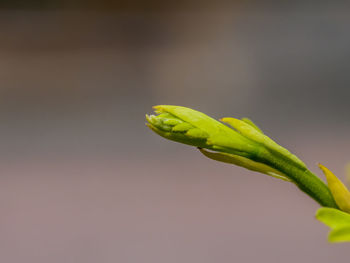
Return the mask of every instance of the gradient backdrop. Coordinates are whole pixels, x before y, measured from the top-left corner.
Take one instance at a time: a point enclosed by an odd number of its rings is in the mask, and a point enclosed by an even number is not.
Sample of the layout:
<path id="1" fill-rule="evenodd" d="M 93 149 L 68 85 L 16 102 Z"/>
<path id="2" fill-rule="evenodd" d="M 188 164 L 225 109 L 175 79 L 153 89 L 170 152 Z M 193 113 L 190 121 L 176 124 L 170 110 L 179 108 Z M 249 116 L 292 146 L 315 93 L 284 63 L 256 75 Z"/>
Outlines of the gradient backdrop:
<path id="1" fill-rule="evenodd" d="M 327 244 L 327 227 L 313 218 L 318 205 L 291 184 L 239 168 L 205 159 L 196 149 L 164 140 L 147 129 L 144 124 L 144 114 L 152 112 L 151 106 L 157 104 L 172 104 L 192 107 L 217 118 L 225 116 L 250 117 L 269 135 L 303 159 L 313 171 L 323 177 L 315 164 L 320 161 L 344 179 L 346 162 L 350 161 L 350 5 L 335 1 L 330 4 L 308 1 L 279 4 L 275 1 L 256 2 L 252 1 L 182 1 L 173 3 L 160 1 L 94 1 L 3 1 L 0 12 L 0 262 L 9 263 L 139 263 L 148 263 L 315 262 L 322 263 L 349 261 L 349 244 Z"/>

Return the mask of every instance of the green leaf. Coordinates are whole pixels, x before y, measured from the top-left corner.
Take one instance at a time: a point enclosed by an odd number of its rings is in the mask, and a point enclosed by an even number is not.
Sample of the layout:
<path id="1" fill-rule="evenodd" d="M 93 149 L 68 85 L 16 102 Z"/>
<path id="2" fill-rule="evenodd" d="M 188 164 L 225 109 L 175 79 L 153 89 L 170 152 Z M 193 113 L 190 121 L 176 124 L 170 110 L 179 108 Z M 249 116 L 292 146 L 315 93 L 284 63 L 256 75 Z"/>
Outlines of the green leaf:
<path id="1" fill-rule="evenodd" d="M 316 218 L 323 223 L 331 228 L 331 230 L 329 234 L 328 239 L 330 242 L 350 242 L 350 214 L 344 212 L 337 209 L 324 207 L 319 209 L 318 209 L 316 214 Z"/>
<path id="2" fill-rule="evenodd" d="M 350 242 L 350 226 L 345 227 L 339 228 L 333 230 L 329 233 L 328 240 L 331 242 Z"/>
<path id="3" fill-rule="evenodd" d="M 331 228 L 335 228 L 350 225 L 350 214 L 344 212 L 337 209 L 331 208 L 323 207 L 319 209 L 318 209 L 316 214 L 316 218 L 320 221 L 325 224 Z"/>

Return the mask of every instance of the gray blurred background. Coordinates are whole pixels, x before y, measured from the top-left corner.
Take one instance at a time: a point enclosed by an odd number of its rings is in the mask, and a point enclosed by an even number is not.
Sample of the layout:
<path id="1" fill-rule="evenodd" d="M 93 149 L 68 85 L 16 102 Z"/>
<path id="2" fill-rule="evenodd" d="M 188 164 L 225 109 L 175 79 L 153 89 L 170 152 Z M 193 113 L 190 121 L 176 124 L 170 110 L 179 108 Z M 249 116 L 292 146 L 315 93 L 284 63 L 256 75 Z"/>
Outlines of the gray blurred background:
<path id="1" fill-rule="evenodd" d="M 335 1 L 330 4 L 308 1 L 279 4 L 275 1 L 172 1 L 2 1 L 0 12 L 0 262 L 71 263 L 109 262 L 134 263 L 291 262 L 345 262 L 349 257 L 349 244 L 329 245 L 326 240 L 327 228 L 313 218 L 318 205 L 291 184 L 225 164 L 205 159 L 196 149 L 164 140 L 145 128 L 144 114 L 153 112 L 151 106 L 158 104 L 172 104 L 192 107 L 217 118 L 225 116 L 250 117 L 270 136 L 302 158 L 312 170 L 323 178 L 316 165 L 320 161 L 344 179 L 345 165 L 350 159 L 350 107 L 349 103 L 350 89 L 350 5 Z"/>

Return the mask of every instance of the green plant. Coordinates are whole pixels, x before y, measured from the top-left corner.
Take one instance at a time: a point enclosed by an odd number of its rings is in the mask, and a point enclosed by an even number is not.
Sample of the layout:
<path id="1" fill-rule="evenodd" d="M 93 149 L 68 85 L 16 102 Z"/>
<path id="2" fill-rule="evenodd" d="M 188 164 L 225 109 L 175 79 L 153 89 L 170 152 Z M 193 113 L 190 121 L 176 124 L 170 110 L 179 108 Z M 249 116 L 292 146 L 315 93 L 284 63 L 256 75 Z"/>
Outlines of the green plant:
<path id="1" fill-rule="evenodd" d="M 307 166 L 296 156 L 266 136 L 250 119 L 222 118 L 220 122 L 198 111 L 186 107 L 167 105 L 154 106 L 156 115 L 146 115 L 147 126 L 152 130 L 164 138 L 197 147 L 206 157 L 219 161 L 234 164 L 258 172 L 262 173 L 293 183 L 302 191 L 319 203 L 322 207 L 317 213 L 317 218 L 333 229 L 329 236 L 329 241 L 334 242 L 350 241 L 350 205 L 350 193 L 341 181 L 325 167 L 320 165 L 327 178 L 328 186 L 318 177 L 308 170 Z"/>

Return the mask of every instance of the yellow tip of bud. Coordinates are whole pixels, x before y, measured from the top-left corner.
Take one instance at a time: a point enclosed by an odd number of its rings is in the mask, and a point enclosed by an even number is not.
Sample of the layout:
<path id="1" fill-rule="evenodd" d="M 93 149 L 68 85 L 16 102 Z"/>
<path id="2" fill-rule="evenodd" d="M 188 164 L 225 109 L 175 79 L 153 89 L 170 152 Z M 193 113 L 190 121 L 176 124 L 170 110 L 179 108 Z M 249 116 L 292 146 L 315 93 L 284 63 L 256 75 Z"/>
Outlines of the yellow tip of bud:
<path id="1" fill-rule="evenodd" d="M 229 123 L 228 124 L 231 122 L 237 120 L 235 118 L 229 117 L 222 117 L 224 118 L 220 118 L 220 122 L 221 121 L 225 123 Z"/>
<path id="2" fill-rule="evenodd" d="M 341 210 L 350 213 L 350 193 L 348 189 L 346 187 L 329 169 L 321 164 L 318 164 L 318 165 L 325 175 L 330 190 L 332 194 L 335 201 Z"/>

